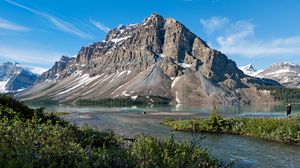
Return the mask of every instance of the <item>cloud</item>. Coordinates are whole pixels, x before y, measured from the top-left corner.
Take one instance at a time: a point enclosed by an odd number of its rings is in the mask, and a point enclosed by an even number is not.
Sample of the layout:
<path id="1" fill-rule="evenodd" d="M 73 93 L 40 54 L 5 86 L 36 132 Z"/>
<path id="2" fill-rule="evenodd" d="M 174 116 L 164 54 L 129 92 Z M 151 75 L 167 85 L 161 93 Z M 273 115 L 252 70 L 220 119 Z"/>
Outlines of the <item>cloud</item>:
<path id="1" fill-rule="evenodd" d="M 229 23 L 229 20 L 225 17 L 213 17 L 209 19 L 201 19 L 200 21 L 203 27 L 207 33 L 212 33 L 216 31 L 217 30 L 221 29 Z"/>
<path id="2" fill-rule="evenodd" d="M 0 29 L 12 30 L 17 31 L 29 31 L 30 29 L 30 28 L 16 24 L 2 18 L 0 18 Z"/>
<path id="3" fill-rule="evenodd" d="M 228 19 L 219 19 L 215 19 L 218 17 L 212 17 L 211 19 L 207 19 L 204 25 L 203 23 L 204 28 L 209 30 L 217 35 L 216 40 L 216 46 L 213 46 L 227 55 L 233 55 L 249 57 L 277 56 L 283 56 L 300 55 L 300 36 L 293 36 L 273 39 L 269 40 L 263 39 L 258 38 L 255 31 L 257 27 L 251 20 L 241 20 L 232 22 Z"/>
<path id="4" fill-rule="evenodd" d="M 67 22 L 53 16 L 47 14 L 47 15 L 44 16 L 47 17 L 49 21 L 53 24 L 59 29 L 62 31 L 72 34 L 76 35 L 82 38 L 86 38 L 91 39 L 92 37 L 86 33 L 82 31 L 73 25 Z"/>
<path id="5" fill-rule="evenodd" d="M 220 37 L 218 38 L 218 42 L 220 46 L 219 50 L 227 54 L 234 55 L 239 55 L 248 57 L 267 56 L 283 56 L 300 55 L 300 36 L 295 36 L 291 37 L 283 38 L 267 41 L 262 41 L 256 40 L 252 41 L 247 39 L 247 37 L 242 39 L 236 38 L 236 39 L 229 36 L 227 37 Z"/>
<path id="6" fill-rule="evenodd" d="M 42 73 L 47 71 L 48 69 L 40 67 L 34 66 L 30 66 L 24 65 L 26 66 L 21 66 L 26 69 L 27 69 L 36 74 L 40 74 L 38 75 L 42 74 Z"/>
<path id="7" fill-rule="evenodd" d="M 1 58 L 5 58 L 8 60 L 30 64 L 34 64 L 42 66 L 48 67 L 52 66 L 53 63 L 59 59 L 61 55 L 65 55 L 62 53 L 56 52 L 52 52 L 40 50 L 30 49 L 26 48 L 22 49 L 20 48 L 18 49 L 14 47 L 9 47 L 2 45 L 0 45 L 0 56 Z"/>
<path id="8" fill-rule="evenodd" d="M 237 21 L 237 22 L 229 24 L 223 33 L 224 35 L 217 37 L 217 41 L 221 48 L 223 52 L 227 51 L 227 49 L 232 47 L 232 46 L 248 43 L 250 37 L 254 37 L 253 36 L 255 32 L 254 31 L 255 26 L 250 22 L 248 21 Z"/>
<path id="9" fill-rule="evenodd" d="M 74 25 L 70 23 L 52 15 L 48 13 L 30 8 L 21 4 L 15 2 L 11 0 L 4 0 L 7 2 L 13 5 L 31 12 L 35 14 L 45 18 L 55 26 L 55 27 L 61 31 L 75 35 L 81 38 L 89 39 L 93 38 L 90 35 L 85 32 L 84 32 Z"/>
<path id="10" fill-rule="evenodd" d="M 96 27 L 101 30 L 107 33 L 110 31 L 110 28 L 106 26 L 99 22 L 95 21 L 91 19 L 89 21 Z"/>

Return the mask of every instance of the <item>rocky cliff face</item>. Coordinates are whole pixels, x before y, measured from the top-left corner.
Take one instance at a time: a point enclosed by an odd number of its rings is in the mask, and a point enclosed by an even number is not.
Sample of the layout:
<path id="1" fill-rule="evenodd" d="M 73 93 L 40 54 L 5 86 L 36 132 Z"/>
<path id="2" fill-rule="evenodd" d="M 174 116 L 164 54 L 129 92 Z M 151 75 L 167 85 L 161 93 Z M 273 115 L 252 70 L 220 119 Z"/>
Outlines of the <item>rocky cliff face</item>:
<path id="1" fill-rule="evenodd" d="M 172 18 L 164 18 L 158 14 L 154 13 L 141 24 L 137 24 L 125 26 L 120 26 L 110 31 L 104 40 L 81 48 L 76 58 L 70 58 L 64 57 L 58 62 L 47 72 L 42 75 L 39 81 L 34 87 L 19 95 L 17 95 L 27 100 L 45 98 L 60 102 L 73 101 L 80 99 L 96 99 L 124 97 L 130 97 L 134 99 L 138 96 L 158 96 L 171 99 L 173 103 L 247 103 L 260 100 L 263 96 L 255 89 L 255 85 L 275 85 L 279 84 L 270 80 L 262 80 L 244 75 L 242 71 L 238 69 L 235 63 L 220 52 L 210 48 L 205 42 L 189 30 L 182 24 Z"/>
<path id="2" fill-rule="evenodd" d="M 28 70 L 27 70 L 23 68 L 18 64 L 10 62 L 7 62 L 0 65 L 0 93 L 16 92 L 19 91 L 23 90 L 33 85 L 33 83 L 37 80 L 38 76 L 37 74 L 34 74 Z"/>

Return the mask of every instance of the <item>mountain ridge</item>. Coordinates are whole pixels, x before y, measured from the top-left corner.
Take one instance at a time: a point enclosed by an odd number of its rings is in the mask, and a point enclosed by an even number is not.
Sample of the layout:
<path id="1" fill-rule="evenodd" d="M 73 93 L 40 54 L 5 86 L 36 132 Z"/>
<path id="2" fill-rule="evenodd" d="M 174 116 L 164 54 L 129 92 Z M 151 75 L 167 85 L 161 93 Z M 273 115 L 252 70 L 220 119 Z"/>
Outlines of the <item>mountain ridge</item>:
<path id="1" fill-rule="evenodd" d="M 18 95 L 21 99 L 30 100 L 45 98 L 60 102 L 75 101 L 79 99 L 98 99 L 123 97 L 150 96 L 159 96 L 171 99 L 173 103 L 183 104 L 212 103 L 230 104 L 237 103 L 247 103 L 266 99 L 267 95 L 263 95 L 256 89 L 255 85 L 277 85 L 279 84 L 271 80 L 262 80 L 245 75 L 242 71 L 238 69 L 235 62 L 229 59 L 219 51 L 210 48 L 205 41 L 198 37 L 178 21 L 172 18 L 165 19 L 157 13 L 153 13 L 150 17 L 145 19 L 143 23 L 125 26 L 121 26 L 110 31 L 103 41 L 97 42 L 81 48 L 76 57 L 70 58 L 63 56 L 60 61 L 56 62 L 52 68 L 41 75 L 38 83 L 33 87 Z"/>

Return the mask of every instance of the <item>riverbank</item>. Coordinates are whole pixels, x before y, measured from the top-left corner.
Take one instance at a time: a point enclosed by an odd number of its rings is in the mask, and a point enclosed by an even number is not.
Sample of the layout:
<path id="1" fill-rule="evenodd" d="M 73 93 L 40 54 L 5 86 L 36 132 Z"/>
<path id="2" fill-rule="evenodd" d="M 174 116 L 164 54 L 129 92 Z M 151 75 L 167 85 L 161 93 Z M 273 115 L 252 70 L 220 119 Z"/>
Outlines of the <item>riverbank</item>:
<path id="1" fill-rule="evenodd" d="M 210 155 L 219 160 L 222 160 L 228 163 L 234 162 L 233 167 L 254 167 L 267 168 L 271 167 L 294 168 L 298 168 L 300 164 L 299 155 L 300 157 L 300 146 L 291 144 L 286 144 L 263 140 L 263 139 L 246 136 L 242 136 L 234 134 L 197 133 L 187 132 L 173 131 L 168 127 L 161 125 L 160 122 L 165 118 L 171 118 L 175 120 L 192 119 L 196 117 L 209 118 L 210 112 L 212 107 L 207 108 L 201 107 L 193 108 L 181 105 L 181 108 L 167 106 L 161 107 L 154 106 L 150 108 L 144 107 L 122 108 L 118 107 L 104 108 L 97 106 L 89 106 L 85 107 L 79 106 L 69 106 L 58 104 L 54 105 L 45 106 L 47 112 L 68 112 L 71 114 L 62 116 L 62 117 L 74 125 L 83 126 L 88 125 L 98 130 L 102 130 L 113 129 L 115 134 L 124 136 L 129 138 L 139 135 L 153 136 L 162 139 L 170 138 L 173 134 L 176 140 L 180 142 L 189 141 L 195 137 L 205 137 L 200 144 Z M 260 106 L 222 107 L 218 106 L 218 112 L 224 117 L 279 117 L 285 116 L 285 106 L 274 107 L 265 105 L 266 106 Z M 161 115 L 148 115 L 150 112 L 155 113 L 165 112 L 178 114 L 180 111 L 193 113 L 194 115 L 179 116 Z M 293 108 L 293 115 L 296 111 L 300 111 L 300 107 L 295 105 Z M 146 110 L 147 114 L 143 114 Z M 38 106 L 32 107 L 37 108 Z"/>
<path id="2" fill-rule="evenodd" d="M 126 140 L 110 131 L 100 131 L 87 127 L 80 127 L 72 125 L 53 113 L 45 113 L 42 108 L 38 109 L 31 109 L 22 103 L 15 100 L 7 96 L 0 95 L 0 167 L 18 167 L 21 165 L 24 167 L 126 167 L 130 168 L 141 167 L 149 168 L 152 167 L 218 167 L 223 166 L 218 160 L 211 158 L 205 150 L 199 147 L 197 140 L 191 144 L 187 142 L 181 143 L 172 138 L 160 139 L 148 136 L 139 136 L 132 140 Z M 59 113 L 60 116 L 67 116 L 70 114 L 64 113 Z"/>
<path id="3" fill-rule="evenodd" d="M 184 120 L 180 120 L 166 119 L 160 123 L 171 128 L 176 131 L 197 132 L 222 133 L 234 134 L 254 137 L 272 141 L 281 142 L 279 143 L 300 144 L 300 117 L 298 116 L 289 117 L 257 118 L 224 118 L 219 114 L 213 111 L 208 119 L 202 118 L 197 118 Z"/>

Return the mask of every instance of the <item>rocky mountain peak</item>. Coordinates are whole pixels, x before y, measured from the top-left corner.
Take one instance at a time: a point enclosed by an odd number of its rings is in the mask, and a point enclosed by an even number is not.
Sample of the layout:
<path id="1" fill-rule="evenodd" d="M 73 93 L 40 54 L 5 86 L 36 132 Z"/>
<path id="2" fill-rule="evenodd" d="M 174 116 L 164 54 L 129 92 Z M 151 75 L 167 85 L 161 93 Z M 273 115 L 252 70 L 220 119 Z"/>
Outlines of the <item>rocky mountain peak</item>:
<path id="1" fill-rule="evenodd" d="M 299 67 L 300 69 L 299 65 L 294 64 L 289 62 L 280 62 L 282 63 L 277 63 L 270 66 L 270 68 L 292 68 Z"/>
<path id="2" fill-rule="evenodd" d="M 121 58 L 131 57 L 126 60 L 132 63 L 132 59 L 138 61 L 140 65 L 136 65 L 140 70 L 144 70 L 159 60 L 162 62 L 168 63 L 172 62 L 174 66 L 171 71 L 170 66 L 163 65 L 166 73 L 174 75 L 182 73 L 177 70 L 180 69 L 177 65 L 185 63 L 186 64 L 194 64 L 193 68 L 197 69 L 201 60 L 205 62 L 209 60 L 208 55 L 211 55 L 213 52 L 204 41 L 188 30 L 183 24 L 172 18 L 164 19 L 160 14 L 154 13 L 148 18 L 146 18 L 142 24 L 123 25 L 111 30 L 103 41 L 83 47 L 78 54 L 77 61 L 80 64 L 94 64 L 93 67 L 98 67 L 100 61 L 108 66 L 108 64 L 113 67 L 115 67 L 115 64 L 111 65 L 111 62 L 106 59 L 119 61 L 119 65 L 125 63 Z M 93 71 L 93 74 L 100 73 L 107 70 L 109 68 L 102 68 L 100 72 L 97 69 L 97 72 Z M 203 55 L 197 60 L 195 56 L 201 54 Z M 111 68 L 110 71 L 116 71 L 117 68 Z M 115 59 L 116 55 L 120 56 L 120 54 L 124 55 Z M 122 68 L 128 69 L 125 64 Z M 129 56 L 131 55 L 135 55 L 135 57 Z"/>
<path id="3" fill-rule="evenodd" d="M 28 70 L 23 68 L 20 64 L 13 62 L 7 62 L 0 65 L 0 93 L 13 92 L 23 90 L 29 87 L 37 80 L 38 76 L 38 75 L 33 73 Z"/>
<path id="4" fill-rule="evenodd" d="M 20 73 L 22 69 L 20 67 L 18 63 L 12 62 L 7 62 L 3 63 L 0 67 L 0 79 L 10 78 L 13 74 L 18 74 Z"/>
<path id="5" fill-rule="evenodd" d="M 255 76 L 259 73 L 262 72 L 257 70 L 252 66 L 254 65 L 251 64 L 247 64 L 249 65 L 246 65 L 238 68 L 241 70 L 247 75 L 251 76 Z"/>
<path id="6" fill-rule="evenodd" d="M 65 63 L 69 62 L 71 58 L 67 56 L 65 56 L 63 55 L 58 62 L 61 63 L 65 62 Z"/>
<path id="7" fill-rule="evenodd" d="M 163 27 L 165 21 L 163 17 L 157 13 L 152 13 L 150 17 L 145 19 L 144 20 L 143 25 L 148 25 L 148 26 L 152 24 L 157 26 L 158 27 Z"/>
<path id="8" fill-rule="evenodd" d="M 60 61 L 56 62 L 51 69 L 43 74 L 37 86 L 23 96 L 27 94 L 31 95 L 51 97 L 54 101 L 71 101 L 80 98 L 89 98 L 93 99 L 104 98 L 147 96 L 159 96 L 174 100 L 178 103 L 193 101 L 198 102 L 206 97 L 210 97 L 207 101 L 217 98 L 216 102 L 231 102 L 240 101 L 241 94 L 235 90 L 252 86 L 251 81 L 257 82 L 259 80 L 245 79 L 244 73 L 238 69 L 234 61 L 229 59 L 219 51 L 210 48 L 203 40 L 193 33 L 180 22 L 172 18 L 165 19 L 157 13 L 153 13 L 149 18 L 144 19 L 144 23 L 138 24 L 122 25 L 109 31 L 104 40 L 82 47 L 75 58 L 62 57 Z M 43 89 L 45 95 L 39 94 L 39 89 Z"/>
<path id="9" fill-rule="evenodd" d="M 56 78 L 60 76 L 59 74 L 63 72 L 67 66 L 68 64 L 69 66 L 70 62 L 75 60 L 77 58 L 71 58 L 67 56 L 65 56 L 63 55 L 60 59 L 59 61 L 55 62 L 53 66 L 47 71 L 41 74 L 40 79 L 38 80 L 42 81 L 40 80 L 52 79 Z"/>
<path id="10" fill-rule="evenodd" d="M 6 62 L 2 64 L 2 66 L 13 67 L 15 67 L 19 65 L 19 63 L 15 62 Z"/>
<path id="11" fill-rule="evenodd" d="M 253 71 L 256 71 L 256 68 L 255 70 L 252 64 L 247 64 L 249 65 L 244 66 L 245 69 Z"/>
<path id="12" fill-rule="evenodd" d="M 284 73 L 295 72 L 299 72 L 300 70 L 300 66 L 289 62 L 280 62 L 282 63 L 277 63 L 272 65 L 268 68 L 264 70 L 264 72 L 265 74 L 270 73 L 275 73 L 273 72 L 278 71 L 278 73 Z"/>

